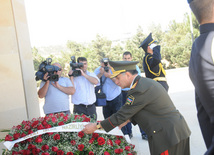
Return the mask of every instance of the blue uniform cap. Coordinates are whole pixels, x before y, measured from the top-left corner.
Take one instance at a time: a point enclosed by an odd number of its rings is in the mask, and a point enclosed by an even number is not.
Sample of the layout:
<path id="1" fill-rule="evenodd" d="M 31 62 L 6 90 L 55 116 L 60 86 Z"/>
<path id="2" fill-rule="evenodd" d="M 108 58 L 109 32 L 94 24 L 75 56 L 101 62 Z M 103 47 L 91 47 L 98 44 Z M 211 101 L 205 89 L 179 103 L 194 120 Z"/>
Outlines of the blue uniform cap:
<path id="1" fill-rule="evenodd" d="M 150 33 L 144 41 L 140 44 L 139 49 L 141 46 L 146 53 L 147 51 L 147 47 L 151 45 L 153 43 L 158 42 L 156 41 L 152 38 L 152 33 Z"/>

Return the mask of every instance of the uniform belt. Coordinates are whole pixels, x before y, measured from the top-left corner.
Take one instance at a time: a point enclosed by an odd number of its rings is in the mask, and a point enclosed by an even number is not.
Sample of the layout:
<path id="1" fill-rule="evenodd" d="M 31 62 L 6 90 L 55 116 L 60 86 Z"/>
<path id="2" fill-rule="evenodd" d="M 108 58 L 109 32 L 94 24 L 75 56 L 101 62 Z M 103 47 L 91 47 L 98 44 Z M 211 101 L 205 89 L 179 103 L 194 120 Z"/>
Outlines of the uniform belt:
<path id="1" fill-rule="evenodd" d="M 94 105 L 95 104 L 88 105 L 80 104 L 75 106 L 81 106 L 87 108 L 88 108 Z"/>
<path id="2" fill-rule="evenodd" d="M 157 78 L 153 78 L 153 80 L 158 81 L 167 81 L 165 77 L 155 77 Z"/>

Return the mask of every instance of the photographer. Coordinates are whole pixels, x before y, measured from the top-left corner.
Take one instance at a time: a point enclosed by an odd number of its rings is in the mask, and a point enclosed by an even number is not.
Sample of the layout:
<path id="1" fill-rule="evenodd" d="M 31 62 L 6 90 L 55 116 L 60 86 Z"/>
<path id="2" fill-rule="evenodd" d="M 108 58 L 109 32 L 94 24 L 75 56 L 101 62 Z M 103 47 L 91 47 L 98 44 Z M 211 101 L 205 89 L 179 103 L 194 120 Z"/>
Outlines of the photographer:
<path id="1" fill-rule="evenodd" d="M 46 115 L 53 113 L 58 113 L 63 112 L 66 114 L 70 114 L 69 101 L 69 95 L 71 95 L 75 93 L 75 89 L 69 79 L 65 77 L 61 77 L 62 72 L 62 68 L 60 64 L 58 63 L 54 63 L 53 66 L 55 66 L 59 67 L 59 69 L 56 73 L 55 71 L 54 74 L 58 75 L 59 79 L 58 81 L 49 81 L 48 78 L 49 80 L 48 72 L 46 73 L 45 74 L 43 78 L 45 80 L 41 82 L 39 92 L 38 90 L 38 94 L 39 98 L 44 98 L 45 96 L 45 103 L 43 108 Z"/>
<path id="2" fill-rule="evenodd" d="M 105 58 L 101 60 L 101 66 L 97 67 L 94 72 L 97 76 L 99 78 L 102 80 L 103 85 L 102 89 L 103 91 L 106 95 L 107 105 L 105 106 L 103 106 L 103 114 L 105 119 L 115 113 L 121 108 L 122 104 L 122 100 L 121 87 L 117 86 L 115 83 L 114 78 L 111 79 L 112 71 L 111 66 L 110 66 L 107 58 Z"/>
<path id="3" fill-rule="evenodd" d="M 95 74 L 88 71 L 87 70 L 88 65 L 87 63 L 87 59 L 84 57 L 79 57 L 77 60 L 78 63 L 82 63 L 83 65 L 84 66 L 76 69 L 76 70 L 80 70 L 81 74 L 80 76 L 72 76 L 74 71 L 74 70 L 70 70 L 69 74 L 70 78 L 76 89 L 76 91 L 72 96 L 72 103 L 74 104 L 73 113 L 82 114 L 84 114 L 91 117 L 96 119 L 97 118 L 96 107 L 94 103 L 95 103 L 96 99 L 94 88 L 94 85 L 97 85 L 99 82 L 99 80 Z"/>

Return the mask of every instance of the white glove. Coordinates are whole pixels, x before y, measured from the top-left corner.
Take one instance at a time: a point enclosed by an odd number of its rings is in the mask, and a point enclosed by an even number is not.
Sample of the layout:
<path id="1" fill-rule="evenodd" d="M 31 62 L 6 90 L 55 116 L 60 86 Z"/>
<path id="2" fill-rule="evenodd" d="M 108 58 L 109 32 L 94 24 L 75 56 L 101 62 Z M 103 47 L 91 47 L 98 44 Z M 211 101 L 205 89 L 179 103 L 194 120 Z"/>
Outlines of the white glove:
<path id="1" fill-rule="evenodd" d="M 153 51 L 153 48 L 157 46 L 157 44 L 153 43 L 150 45 L 150 47 Z"/>

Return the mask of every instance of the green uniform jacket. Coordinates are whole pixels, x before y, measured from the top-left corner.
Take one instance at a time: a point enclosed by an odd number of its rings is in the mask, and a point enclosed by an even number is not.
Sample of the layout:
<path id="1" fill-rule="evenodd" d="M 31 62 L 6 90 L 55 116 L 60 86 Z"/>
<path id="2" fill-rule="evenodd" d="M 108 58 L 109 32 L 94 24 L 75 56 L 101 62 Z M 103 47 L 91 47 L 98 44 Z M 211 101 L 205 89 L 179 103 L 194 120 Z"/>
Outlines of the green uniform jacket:
<path id="1" fill-rule="evenodd" d="M 138 124 L 141 128 L 148 135 L 148 139 L 151 155 L 158 155 L 167 150 L 171 147 L 183 140 L 189 137 L 191 133 L 186 122 L 183 117 L 175 107 L 168 94 L 165 90 L 162 85 L 157 82 L 153 80 L 148 78 L 144 78 L 137 76 L 134 81 L 133 87 L 128 91 L 127 98 L 126 102 L 117 113 L 114 114 L 105 120 L 100 123 L 106 132 L 107 132 L 129 119 L 134 125 Z"/>

